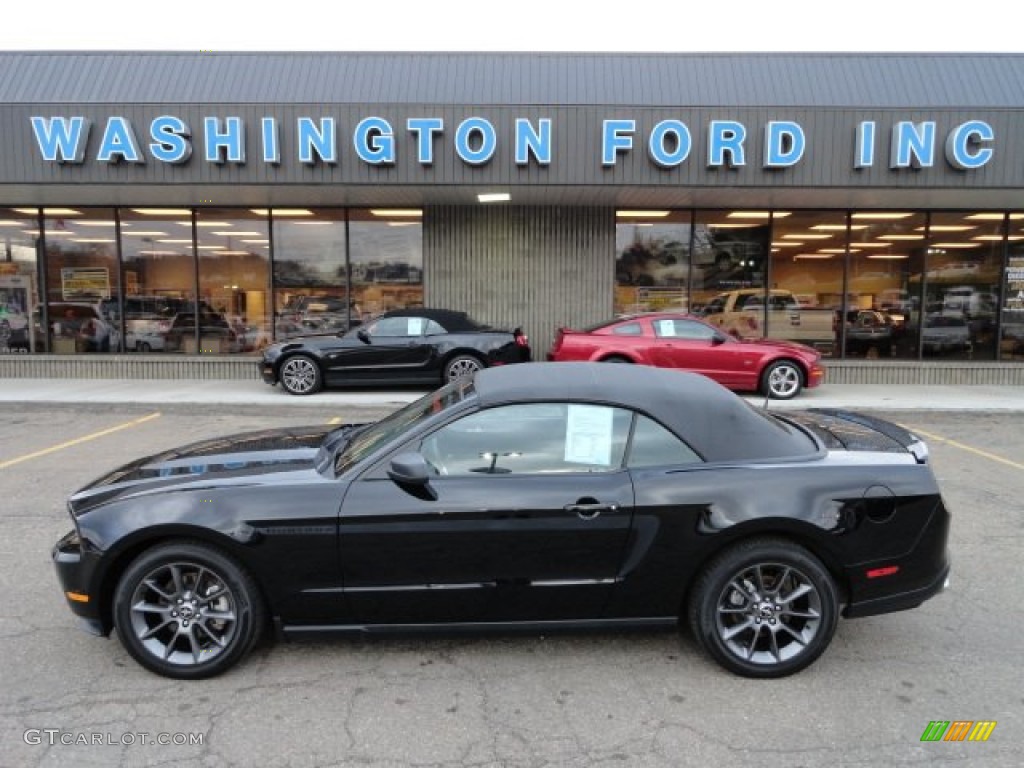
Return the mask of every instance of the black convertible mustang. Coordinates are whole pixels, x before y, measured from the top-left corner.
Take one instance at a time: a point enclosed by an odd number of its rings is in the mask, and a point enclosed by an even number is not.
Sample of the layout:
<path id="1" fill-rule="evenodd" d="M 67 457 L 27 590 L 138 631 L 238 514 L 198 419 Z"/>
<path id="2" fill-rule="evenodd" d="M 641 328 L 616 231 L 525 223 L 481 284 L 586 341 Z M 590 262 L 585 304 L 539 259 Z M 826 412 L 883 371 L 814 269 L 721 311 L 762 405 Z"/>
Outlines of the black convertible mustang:
<path id="1" fill-rule="evenodd" d="M 765 413 L 701 375 L 638 366 L 538 363 L 489 369 L 459 379 L 373 424 L 265 431 L 206 441 L 136 461 L 92 482 L 68 500 L 74 527 L 52 552 L 69 606 L 93 632 L 106 635 L 115 627 L 129 653 L 148 669 L 170 677 L 201 679 L 238 663 L 270 624 L 286 635 L 380 631 L 586 627 L 689 625 L 700 645 L 724 667 L 743 676 L 776 678 L 805 668 L 827 648 L 840 615 L 856 617 L 914 608 L 943 589 L 948 575 L 948 516 L 923 442 L 893 423 L 842 411 Z"/>
<path id="2" fill-rule="evenodd" d="M 314 394 L 325 386 L 399 384 L 427 384 L 434 386 L 491 366 L 530 361 L 531 353 L 527 338 L 520 329 L 502 331 L 483 326 L 469 318 L 466 313 L 450 310 L 416 308 L 391 311 L 362 326 L 347 332 L 294 338 L 267 347 L 258 365 L 264 382 L 273 385 L 279 382 L 283 389 L 293 395 Z"/>

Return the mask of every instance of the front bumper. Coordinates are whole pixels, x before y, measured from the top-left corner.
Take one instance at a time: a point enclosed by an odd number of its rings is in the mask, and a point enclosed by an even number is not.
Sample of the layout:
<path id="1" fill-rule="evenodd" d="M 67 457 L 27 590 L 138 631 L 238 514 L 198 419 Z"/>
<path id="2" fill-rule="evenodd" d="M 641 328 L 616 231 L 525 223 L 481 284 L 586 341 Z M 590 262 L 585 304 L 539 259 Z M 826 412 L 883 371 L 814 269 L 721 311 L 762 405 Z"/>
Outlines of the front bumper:
<path id="1" fill-rule="evenodd" d="M 70 609 L 80 620 L 84 629 L 92 634 L 104 636 L 110 633 L 112 627 L 102 618 L 101 596 L 95 586 L 97 582 L 95 578 L 98 562 L 98 555 L 89 551 L 84 547 L 76 531 L 71 531 L 59 540 L 53 549 L 52 556 L 61 588 Z"/>
<path id="2" fill-rule="evenodd" d="M 261 377 L 264 382 L 272 386 L 278 383 L 277 377 L 273 363 L 263 360 L 257 361 L 257 366 Z"/>

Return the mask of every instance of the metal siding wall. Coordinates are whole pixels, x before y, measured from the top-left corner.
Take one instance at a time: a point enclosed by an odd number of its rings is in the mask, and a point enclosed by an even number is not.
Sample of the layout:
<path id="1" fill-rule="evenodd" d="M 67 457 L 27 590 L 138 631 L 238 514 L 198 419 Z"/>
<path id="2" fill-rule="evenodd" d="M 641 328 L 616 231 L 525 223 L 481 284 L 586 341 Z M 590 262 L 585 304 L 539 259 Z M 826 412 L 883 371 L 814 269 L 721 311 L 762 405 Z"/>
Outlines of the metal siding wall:
<path id="1" fill-rule="evenodd" d="M 571 323 L 577 326 L 611 317 L 614 278 L 615 225 L 614 210 L 605 208 L 539 208 L 496 205 L 479 207 L 431 207 L 424 210 L 423 235 L 426 304 L 433 307 L 464 310 L 482 322 L 501 327 L 521 326 L 530 338 L 535 360 L 543 360 L 552 342 L 557 326 Z"/>

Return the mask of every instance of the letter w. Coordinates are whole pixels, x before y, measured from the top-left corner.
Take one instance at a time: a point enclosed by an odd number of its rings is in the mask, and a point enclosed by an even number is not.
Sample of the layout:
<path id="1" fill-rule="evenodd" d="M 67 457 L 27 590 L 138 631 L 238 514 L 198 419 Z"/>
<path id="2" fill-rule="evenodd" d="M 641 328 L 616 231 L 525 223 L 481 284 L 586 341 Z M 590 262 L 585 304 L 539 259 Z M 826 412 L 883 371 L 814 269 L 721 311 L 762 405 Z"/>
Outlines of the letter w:
<path id="1" fill-rule="evenodd" d="M 31 120 L 36 140 L 43 159 L 49 162 L 68 163 L 82 163 L 90 124 L 84 117 L 76 116 L 69 119 L 61 117 L 47 119 L 42 117 L 32 117 Z"/>
<path id="2" fill-rule="evenodd" d="M 921 737 L 920 741 L 940 741 L 949 725 L 951 721 L 930 721 Z"/>

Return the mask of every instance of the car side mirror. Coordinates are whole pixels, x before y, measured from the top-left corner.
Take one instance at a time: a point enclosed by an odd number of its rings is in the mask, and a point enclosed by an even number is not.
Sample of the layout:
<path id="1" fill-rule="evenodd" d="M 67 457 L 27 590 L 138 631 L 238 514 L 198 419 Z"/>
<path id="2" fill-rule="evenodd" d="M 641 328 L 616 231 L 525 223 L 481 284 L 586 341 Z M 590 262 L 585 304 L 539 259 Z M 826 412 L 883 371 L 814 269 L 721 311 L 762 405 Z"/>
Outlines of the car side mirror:
<path id="1" fill-rule="evenodd" d="M 391 462 L 387 472 L 389 478 L 405 491 L 416 497 L 426 501 L 436 501 L 437 496 L 434 490 L 429 485 L 430 479 L 433 473 L 430 466 L 424 457 L 416 452 L 408 452 L 397 455 Z"/>
<path id="2" fill-rule="evenodd" d="M 396 483 L 410 485 L 426 485 L 429 481 L 432 474 L 430 467 L 425 458 L 418 452 L 408 452 L 397 455 L 391 462 L 387 472 L 388 476 Z"/>
<path id="3" fill-rule="evenodd" d="M 357 330 L 357 338 L 361 341 L 366 344 L 370 344 L 371 340 L 368 332 L 363 329 Z"/>
<path id="4" fill-rule="evenodd" d="M 726 342 L 729 337 L 723 333 L 717 332 L 711 337 L 712 346 L 718 346 Z"/>

